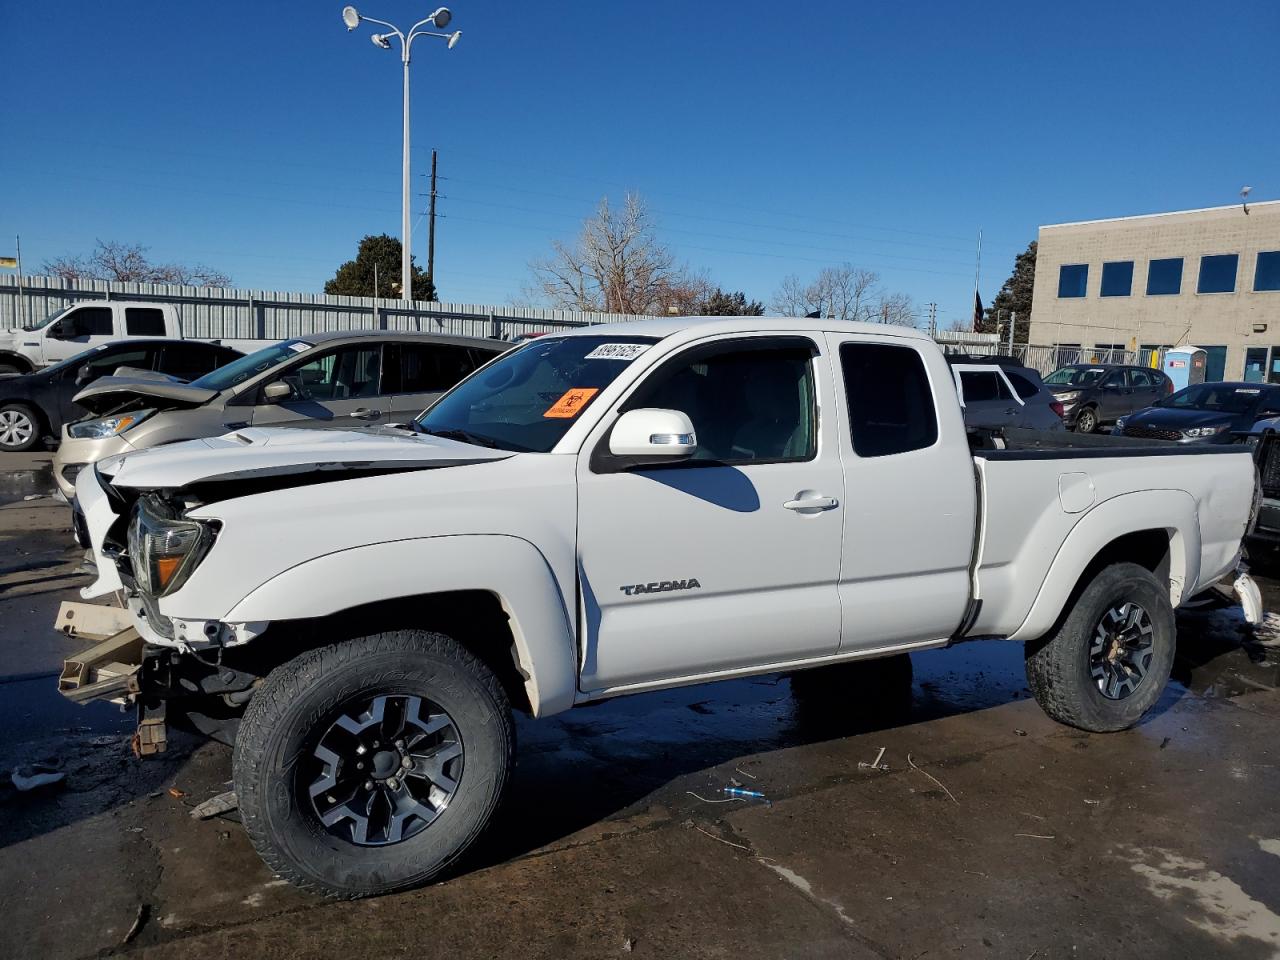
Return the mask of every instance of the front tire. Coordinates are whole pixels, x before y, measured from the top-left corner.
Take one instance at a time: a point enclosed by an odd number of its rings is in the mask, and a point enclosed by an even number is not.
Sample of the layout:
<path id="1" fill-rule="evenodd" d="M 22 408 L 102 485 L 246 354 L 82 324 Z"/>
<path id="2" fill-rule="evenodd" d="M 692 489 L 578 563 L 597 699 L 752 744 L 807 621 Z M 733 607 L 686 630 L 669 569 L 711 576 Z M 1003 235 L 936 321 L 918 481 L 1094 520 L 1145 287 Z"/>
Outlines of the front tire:
<path id="1" fill-rule="evenodd" d="M 10 403 L 0 406 L 0 451 L 9 452 L 21 452 L 32 449 L 40 440 L 42 435 L 41 419 L 33 409 L 25 404 L 17 403 Z"/>
<path id="2" fill-rule="evenodd" d="M 1113 732 L 1133 726 L 1158 701 L 1170 676 L 1176 645 L 1176 627 L 1167 588 L 1147 569 L 1128 562 L 1104 567 L 1084 589 L 1058 627 L 1044 638 L 1027 644 L 1026 671 L 1030 690 L 1046 714 L 1062 723 L 1092 732 Z"/>
<path id="3" fill-rule="evenodd" d="M 1099 422 L 1096 411 L 1091 408 L 1087 408 L 1082 410 L 1078 413 L 1075 425 L 1075 431 L 1079 433 L 1088 434 L 1096 432 Z"/>
<path id="4" fill-rule="evenodd" d="M 234 782 L 246 831 L 259 855 L 280 876 L 308 890 L 341 900 L 405 890 L 425 883 L 453 863 L 487 826 L 504 792 L 513 765 L 514 731 L 508 699 L 495 674 L 469 651 L 443 634 L 409 630 L 371 635 L 304 653 L 272 671 L 250 701 L 237 736 L 233 760 Z"/>

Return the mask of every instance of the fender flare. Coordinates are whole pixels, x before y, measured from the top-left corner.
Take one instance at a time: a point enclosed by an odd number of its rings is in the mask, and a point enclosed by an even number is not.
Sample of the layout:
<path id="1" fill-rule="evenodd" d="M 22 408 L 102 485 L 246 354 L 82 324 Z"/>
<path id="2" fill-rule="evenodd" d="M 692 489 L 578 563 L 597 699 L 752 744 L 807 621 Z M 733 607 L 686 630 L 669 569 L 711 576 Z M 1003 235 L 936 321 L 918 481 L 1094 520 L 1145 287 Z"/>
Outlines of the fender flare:
<path id="1" fill-rule="evenodd" d="M 363 604 L 439 592 L 480 590 L 495 594 L 509 618 L 521 674 L 535 717 L 566 710 L 573 705 L 577 686 L 576 638 L 561 590 L 543 554 L 529 541 L 509 535 L 477 534 L 408 539 L 360 546 L 321 556 L 288 569 L 257 587 L 222 619 L 227 623 L 266 622 L 331 615 Z"/>
<path id="2" fill-rule="evenodd" d="M 1114 497 L 1093 508 L 1073 527 L 1055 556 L 1026 618 L 1009 639 L 1026 640 L 1043 636 L 1058 619 L 1084 571 L 1109 543 L 1128 534 L 1155 529 L 1167 531 L 1170 539 L 1169 560 L 1169 586 L 1171 603 L 1176 607 L 1183 597 L 1194 593 L 1200 574 L 1201 540 L 1195 499 L 1184 490 L 1167 489 L 1141 491 Z"/>

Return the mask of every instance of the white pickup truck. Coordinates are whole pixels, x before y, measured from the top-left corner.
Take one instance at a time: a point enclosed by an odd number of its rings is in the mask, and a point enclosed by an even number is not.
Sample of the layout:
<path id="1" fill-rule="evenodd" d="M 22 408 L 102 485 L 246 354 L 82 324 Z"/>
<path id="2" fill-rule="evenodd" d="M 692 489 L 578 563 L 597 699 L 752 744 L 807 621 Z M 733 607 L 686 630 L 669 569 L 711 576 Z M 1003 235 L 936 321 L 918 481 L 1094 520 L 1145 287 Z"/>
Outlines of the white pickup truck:
<path id="1" fill-rule="evenodd" d="M 1259 498 L 1247 448 L 1166 446 L 1062 434 L 1025 443 L 966 432 L 947 361 L 929 338 L 908 329 L 813 319 L 694 318 L 597 327 L 539 338 L 483 366 L 407 426 L 346 432 L 254 428 L 108 459 L 77 481 L 100 576 L 85 597 L 122 592 L 145 648 L 125 687 L 140 709 L 153 748 L 161 713 L 234 741 L 234 782 L 245 826 L 260 854 L 283 878 L 334 897 L 358 897 L 420 884 L 454 861 L 490 820 L 513 766 L 512 708 L 540 717 L 603 698 L 748 674 L 788 671 L 996 637 L 1025 643 L 1030 688 L 1051 717 L 1090 731 L 1114 731 L 1135 724 L 1162 694 L 1175 652 L 1174 607 L 1223 582 L 1233 584 L 1256 621 L 1259 595 L 1238 562 Z"/>
<path id="2" fill-rule="evenodd" d="M 0 331 L 0 376 L 29 373 L 69 358 L 101 344 L 120 340 L 148 337 L 183 338 L 181 321 L 176 307 L 172 304 L 143 301 L 92 300 L 74 303 L 27 327 Z M 264 345 L 260 340 L 216 340 L 244 352 L 251 352 Z"/>

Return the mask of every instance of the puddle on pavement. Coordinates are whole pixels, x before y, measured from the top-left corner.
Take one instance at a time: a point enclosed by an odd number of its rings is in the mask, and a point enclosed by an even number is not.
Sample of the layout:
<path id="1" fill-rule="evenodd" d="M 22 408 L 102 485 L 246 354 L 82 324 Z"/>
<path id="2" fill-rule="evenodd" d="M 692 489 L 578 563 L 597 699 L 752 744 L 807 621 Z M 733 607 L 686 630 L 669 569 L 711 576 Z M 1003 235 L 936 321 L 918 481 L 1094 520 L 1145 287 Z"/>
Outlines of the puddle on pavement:
<path id="1" fill-rule="evenodd" d="M 0 473 L 0 505 L 24 501 L 27 497 L 36 495 L 45 496 L 52 494 L 55 488 L 51 464 L 36 469 L 4 471 Z"/>

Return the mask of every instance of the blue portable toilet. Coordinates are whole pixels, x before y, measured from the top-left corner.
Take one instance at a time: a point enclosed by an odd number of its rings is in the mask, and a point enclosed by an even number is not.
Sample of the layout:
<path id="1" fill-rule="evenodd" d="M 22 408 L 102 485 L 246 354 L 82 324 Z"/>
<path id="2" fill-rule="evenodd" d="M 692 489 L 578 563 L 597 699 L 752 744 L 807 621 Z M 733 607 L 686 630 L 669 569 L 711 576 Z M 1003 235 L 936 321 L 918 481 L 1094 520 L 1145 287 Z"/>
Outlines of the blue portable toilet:
<path id="1" fill-rule="evenodd" d="M 1191 385 L 1203 383 L 1205 379 L 1207 352 L 1199 347 L 1187 346 L 1174 348 L 1166 352 L 1162 365 L 1163 372 L 1171 379 L 1175 391 Z"/>

